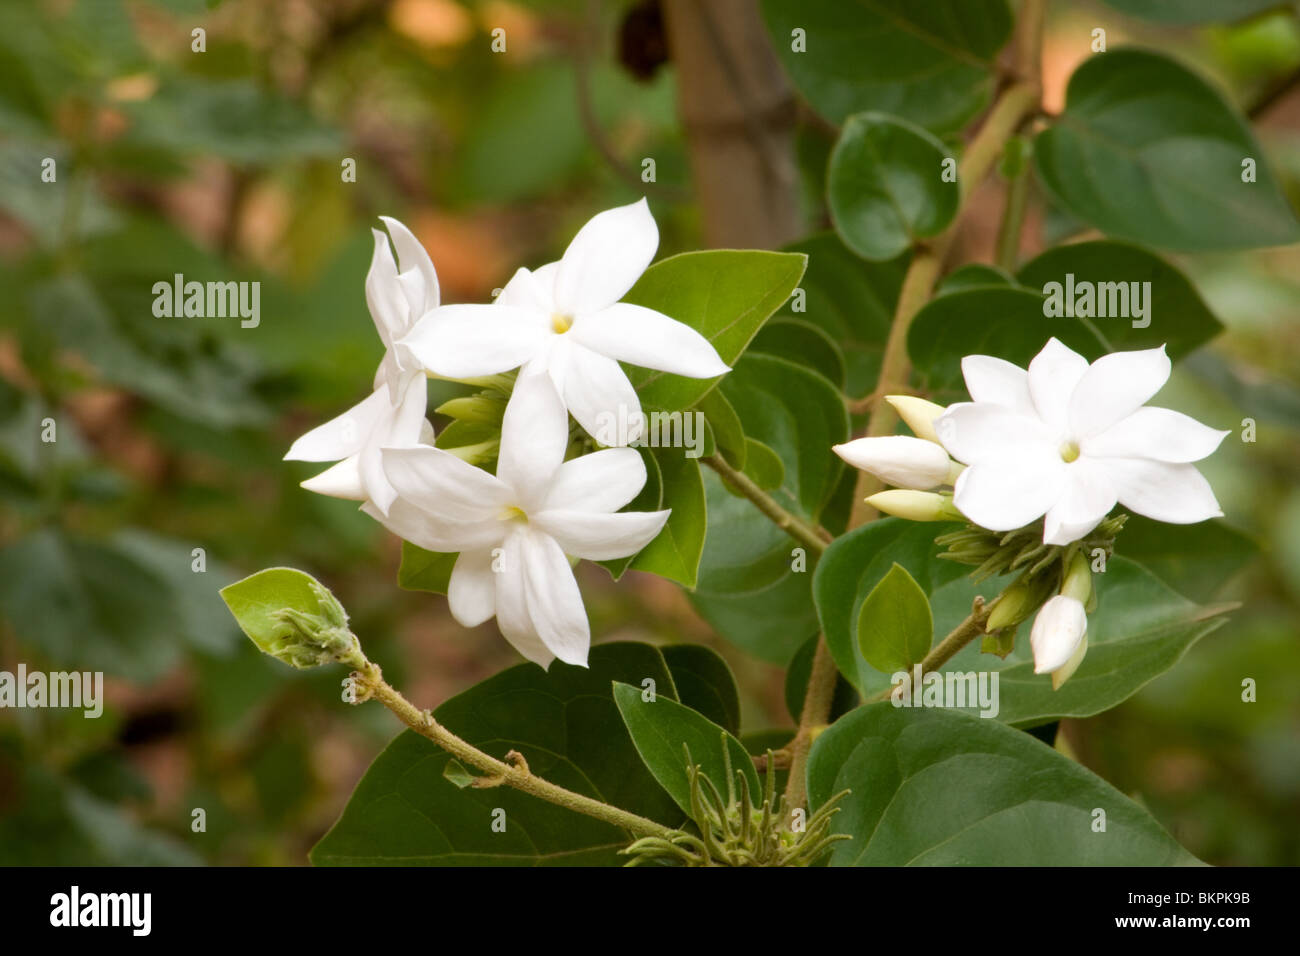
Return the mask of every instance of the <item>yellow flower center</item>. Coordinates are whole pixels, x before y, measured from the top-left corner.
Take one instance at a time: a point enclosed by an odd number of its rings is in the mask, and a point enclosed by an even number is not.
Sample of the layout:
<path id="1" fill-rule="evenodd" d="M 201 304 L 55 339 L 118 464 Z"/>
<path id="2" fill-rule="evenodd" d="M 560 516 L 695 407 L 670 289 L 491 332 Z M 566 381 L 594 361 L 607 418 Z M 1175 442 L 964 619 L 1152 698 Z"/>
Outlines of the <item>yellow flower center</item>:
<path id="1" fill-rule="evenodd" d="M 1080 450 L 1078 444 L 1074 441 L 1070 440 L 1063 443 L 1060 447 L 1059 452 L 1061 457 L 1064 462 L 1069 463 L 1073 462 L 1079 458 L 1080 454 Z"/>
<path id="2" fill-rule="evenodd" d="M 512 521 L 528 523 L 528 516 L 521 508 L 512 505 L 504 508 L 500 515 L 500 521 Z"/>
<path id="3" fill-rule="evenodd" d="M 573 319 L 571 315 L 560 313 L 554 313 L 551 318 L 552 329 L 557 334 L 562 334 L 568 331 L 572 327 Z"/>

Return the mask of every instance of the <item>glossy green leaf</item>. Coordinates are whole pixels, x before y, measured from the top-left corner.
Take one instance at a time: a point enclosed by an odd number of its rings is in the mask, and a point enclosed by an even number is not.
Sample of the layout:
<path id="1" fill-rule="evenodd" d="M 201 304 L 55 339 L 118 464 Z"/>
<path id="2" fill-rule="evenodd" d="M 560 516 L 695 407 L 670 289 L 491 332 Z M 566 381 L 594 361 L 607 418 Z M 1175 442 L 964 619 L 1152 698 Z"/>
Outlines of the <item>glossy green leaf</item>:
<path id="1" fill-rule="evenodd" d="M 707 394 L 698 405 L 698 410 L 704 415 L 713 432 L 719 453 L 731 466 L 742 470 L 745 466 L 747 446 L 742 424 L 734 408 L 719 389 L 714 389 Z"/>
<path id="2" fill-rule="evenodd" d="M 807 259 L 804 255 L 750 250 L 710 250 L 675 255 L 650 266 L 623 300 L 654 309 L 698 330 L 714 346 L 723 362 L 733 366 L 767 318 L 788 299 L 803 274 Z M 690 379 L 658 371 L 635 369 L 630 376 L 645 410 L 686 410 L 693 406 L 717 384 L 719 379 Z"/>
<path id="3" fill-rule="evenodd" d="M 908 351 L 917 370 L 929 388 L 944 395 L 964 394 L 960 366 L 963 355 L 990 354 L 1024 367 L 1053 336 L 1092 361 L 1113 350 L 1145 349 L 1166 345 L 1170 358 L 1179 359 L 1218 334 L 1222 327 L 1184 275 L 1159 257 L 1129 243 L 1098 241 L 1062 246 L 1044 253 L 1021 268 L 1015 285 L 973 287 L 938 296 L 916 315 L 908 334 Z M 1092 289 L 1093 315 L 1089 317 L 1046 315 L 1047 311 L 1058 311 L 1053 295 L 1063 310 L 1068 291 L 1077 306 L 1085 304 L 1083 288 Z M 1134 282 L 1146 316 L 1134 316 Z M 1096 303 L 1105 300 L 1107 317 L 1096 315 Z M 1114 316 L 1127 299 L 1130 314 Z M 1058 282 L 1060 290 L 1047 287 Z"/>
<path id="4" fill-rule="evenodd" d="M 763 0 L 762 9 L 776 51 L 798 90 L 821 116 L 837 124 L 851 114 L 868 109 L 891 113 L 941 133 L 959 129 L 987 104 L 991 90 L 993 59 L 1010 35 L 1013 20 L 1006 0 L 822 0 Z M 803 31 L 801 49 L 796 31 Z"/>
<path id="5" fill-rule="evenodd" d="M 1068 88 L 1066 110 L 1035 140 L 1035 163 L 1041 179 L 1051 194 L 1068 212 L 1114 237 L 1139 241 L 1170 249 L 1189 251 L 1252 248 L 1290 243 L 1300 239 L 1300 224 L 1268 167 L 1263 151 L 1242 115 L 1215 88 L 1182 65 L 1162 55 L 1137 49 L 1120 49 L 1092 56 L 1075 71 Z M 1251 159 L 1255 165 L 1255 182 L 1243 181 L 1243 163 Z"/>
<path id="6" fill-rule="evenodd" d="M 781 459 L 771 448 L 755 439 L 746 437 L 746 463 L 744 471 L 762 490 L 768 491 L 781 487 L 785 477 L 784 464 Z"/>
<path id="7" fill-rule="evenodd" d="M 857 642 L 863 657 L 876 669 L 886 673 L 909 669 L 924 657 L 931 645 L 933 620 L 927 596 L 916 581 L 901 565 L 894 563 L 863 601 L 857 620 Z"/>
<path id="8" fill-rule="evenodd" d="M 1203 600 L 1213 595 L 1229 580 L 1259 555 L 1261 549 L 1254 539 L 1220 519 L 1188 525 L 1174 525 L 1131 514 L 1115 544 L 1117 554 L 1137 562 L 1186 597 Z"/>
<path id="9" fill-rule="evenodd" d="M 618 828 L 509 788 L 462 788 L 444 775 L 452 757 L 422 736 L 407 730 L 390 743 L 366 772 L 337 823 L 311 852 L 316 865 L 616 865 L 624 861 L 615 854 L 633 838 Z M 682 821 L 681 812 L 643 765 L 619 716 L 610 692 L 611 681 L 625 682 L 639 688 L 644 679 L 654 680 L 659 700 L 672 700 L 675 685 L 659 651 L 646 644 L 614 643 L 592 647 L 587 669 L 554 662 L 548 672 L 530 663 L 515 666 L 450 699 L 435 710 L 434 717 L 455 734 L 500 758 L 511 748 L 522 753 L 532 771 L 561 786 L 676 827 Z M 492 830 L 494 809 L 504 810 L 505 832 Z"/>
<path id="10" fill-rule="evenodd" d="M 996 722 L 940 710 L 901 709 L 879 702 L 845 716 L 814 741 L 808 768 L 809 799 L 814 808 L 845 789 L 851 790 L 835 819 L 834 829 L 853 838 L 834 845 L 830 864 L 851 866 L 954 865 L 1194 865 L 1198 862 L 1142 808 L 1099 777 L 1029 735 Z M 1100 809 L 1105 813 L 1105 830 L 1094 827 Z"/>
<path id="11" fill-rule="evenodd" d="M 824 329 L 810 322 L 791 319 L 773 319 L 762 328 L 751 345 L 750 352 L 759 352 L 772 355 L 802 364 L 821 374 L 839 388 L 843 389 L 845 381 L 844 357 L 837 343 Z"/>
<path id="12" fill-rule="evenodd" d="M 670 644 L 660 648 L 671 673 L 680 703 L 699 713 L 734 735 L 740 734 L 740 708 L 739 693 L 731 671 L 724 659 L 710 648 L 696 644 Z"/>
<path id="13" fill-rule="evenodd" d="M 651 451 L 658 465 L 662 491 L 661 507 L 672 511 L 661 532 L 634 557 L 631 566 L 635 569 L 657 574 L 691 588 L 695 586 L 707 528 L 705 494 L 698 459 L 686 457 L 683 448 L 656 448 Z"/>
<path id="14" fill-rule="evenodd" d="M 734 773 L 742 773 L 748 781 L 751 795 L 760 794 L 758 777 L 751 758 L 739 740 L 719 726 L 688 707 L 660 695 L 648 700 L 640 688 L 622 683 L 614 683 L 614 698 L 624 722 L 645 765 L 686 814 L 692 814 L 686 754 L 713 783 L 724 798 L 729 794 L 729 785 L 734 788 Z"/>
<path id="15" fill-rule="evenodd" d="M 891 260 L 905 252 L 916 240 L 937 235 L 953 221 L 960 199 L 960 188 L 954 177 L 950 183 L 942 175 L 944 163 L 951 153 L 936 137 L 910 124 L 884 114 L 864 113 L 848 117 L 831 156 L 827 184 L 828 205 L 836 231 L 849 248 L 871 262 Z"/>
<path id="16" fill-rule="evenodd" d="M 862 398 L 875 387 L 879 372 L 882 351 L 891 324 L 908 259 L 906 255 L 887 262 L 866 262 L 847 248 L 834 232 L 825 232 L 789 246 L 789 250 L 808 255 L 808 268 L 798 291 L 776 315 L 811 323 L 824 330 L 842 351 L 845 367 L 844 389 L 851 398 Z"/>

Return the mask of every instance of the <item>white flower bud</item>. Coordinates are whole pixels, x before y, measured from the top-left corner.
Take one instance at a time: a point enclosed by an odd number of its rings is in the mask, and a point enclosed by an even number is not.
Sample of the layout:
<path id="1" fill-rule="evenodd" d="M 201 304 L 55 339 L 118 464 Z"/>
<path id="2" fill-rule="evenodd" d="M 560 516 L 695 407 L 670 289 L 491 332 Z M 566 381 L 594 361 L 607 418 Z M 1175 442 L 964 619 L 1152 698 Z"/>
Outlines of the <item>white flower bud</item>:
<path id="1" fill-rule="evenodd" d="M 950 496 L 931 492 L 895 489 L 883 491 L 865 498 L 866 503 L 880 512 L 915 521 L 941 521 L 964 520 L 964 516 L 954 507 Z"/>
<path id="2" fill-rule="evenodd" d="M 1072 663 L 1071 671 L 1059 680 L 1062 684 L 1079 662 L 1073 659 L 1085 638 L 1087 623 L 1084 605 L 1075 598 L 1064 595 L 1056 595 L 1046 602 L 1038 613 L 1033 625 L 1030 640 L 1035 664 L 1034 673 L 1054 672 Z"/>
<path id="3" fill-rule="evenodd" d="M 918 397 L 903 395 L 888 395 L 884 397 L 917 437 L 940 445 L 934 423 L 937 418 L 944 413 L 945 407 Z"/>
<path id="4" fill-rule="evenodd" d="M 873 474 L 888 484 L 904 488 L 923 490 L 943 484 L 948 478 L 951 463 L 947 453 L 941 446 L 922 439 L 903 436 L 888 436 L 863 438 L 834 446 L 834 450 L 841 458 L 854 467 Z"/>

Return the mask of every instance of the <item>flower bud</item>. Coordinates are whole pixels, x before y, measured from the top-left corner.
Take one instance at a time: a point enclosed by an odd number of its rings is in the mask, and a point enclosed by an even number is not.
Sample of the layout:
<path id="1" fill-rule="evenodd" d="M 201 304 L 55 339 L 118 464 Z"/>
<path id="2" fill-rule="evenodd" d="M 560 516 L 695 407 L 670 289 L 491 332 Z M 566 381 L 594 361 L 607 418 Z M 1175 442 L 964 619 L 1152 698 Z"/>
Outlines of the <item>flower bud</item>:
<path id="1" fill-rule="evenodd" d="M 1088 639 L 1085 633 L 1074 653 L 1068 661 L 1063 666 L 1052 672 L 1051 678 L 1054 690 L 1058 690 L 1073 674 L 1081 663 L 1088 649 Z"/>
<path id="2" fill-rule="evenodd" d="M 964 516 L 953 506 L 951 496 L 930 492 L 910 490 L 886 490 L 865 498 L 866 503 L 880 512 L 916 521 L 941 521 L 964 520 Z"/>
<path id="3" fill-rule="evenodd" d="M 1059 593 L 1047 601 L 1039 611 L 1032 628 L 1030 639 L 1036 673 L 1054 672 L 1073 662 L 1073 667 L 1078 667 L 1078 661 L 1073 660 L 1086 634 L 1087 620 L 1083 604 L 1076 598 Z M 1073 672 L 1072 668 L 1061 680 L 1061 684 Z"/>
<path id="4" fill-rule="evenodd" d="M 947 409 L 937 404 L 917 397 L 904 395 L 888 395 L 884 397 L 917 437 L 936 444 L 940 444 L 938 436 L 935 430 L 934 421 Z"/>
<path id="5" fill-rule="evenodd" d="M 1089 602 L 1093 591 L 1092 586 L 1091 571 L 1087 558 L 1081 551 L 1073 555 L 1067 567 L 1060 594 L 1073 598 L 1085 606 Z"/>
<path id="6" fill-rule="evenodd" d="M 905 436 L 866 437 L 834 446 L 834 450 L 841 458 L 854 467 L 873 474 L 888 484 L 904 488 L 923 490 L 943 484 L 948 478 L 951 463 L 947 453 L 941 446 L 922 439 Z"/>

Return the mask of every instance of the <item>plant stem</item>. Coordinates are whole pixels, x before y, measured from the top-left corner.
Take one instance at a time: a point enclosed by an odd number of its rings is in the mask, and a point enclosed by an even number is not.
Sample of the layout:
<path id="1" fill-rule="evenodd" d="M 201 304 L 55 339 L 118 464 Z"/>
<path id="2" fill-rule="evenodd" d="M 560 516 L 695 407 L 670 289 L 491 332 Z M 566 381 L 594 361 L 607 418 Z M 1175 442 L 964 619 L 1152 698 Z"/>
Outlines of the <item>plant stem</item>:
<path id="1" fill-rule="evenodd" d="M 476 781 L 476 787 L 507 785 L 555 804 L 625 829 L 639 836 L 672 837 L 676 831 L 651 820 L 561 787 L 533 774 L 521 756 L 512 751 L 510 757 L 514 762 L 509 764 L 490 756 L 440 725 L 429 711 L 417 708 L 384 680 L 378 666 L 371 664 L 354 674 L 373 698 L 381 702 L 409 727 L 465 763 L 489 775 Z"/>
<path id="2" fill-rule="evenodd" d="M 786 509 L 745 474 L 734 468 L 718 455 L 702 457 L 701 462 L 711 468 L 752 503 L 777 526 L 817 555 L 823 553 L 833 537 L 826 529 L 804 520 Z"/>
<path id="3" fill-rule="evenodd" d="M 784 806 L 788 812 L 805 804 L 807 797 L 806 767 L 815 730 L 828 725 L 838 676 L 838 671 L 824 636 L 819 634 L 796 736 L 786 747 L 790 754 L 790 771 L 784 796 Z"/>
<path id="4" fill-rule="evenodd" d="M 1019 175 L 1007 182 L 1005 203 L 996 241 L 995 264 L 1006 272 L 1013 274 L 1018 263 L 1022 227 L 1027 204 L 1029 179 L 1028 172 L 1023 172 Z"/>
<path id="5" fill-rule="evenodd" d="M 974 639 L 985 633 L 985 626 L 995 601 L 986 603 L 982 597 L 978 596 L 974 599 L 971 613 L 928 653 L 920 664 L 921 674 L 937 670 Z M 889 699 L 896 688 L 892 686 L 867 699 L 866 704 Z"/>

